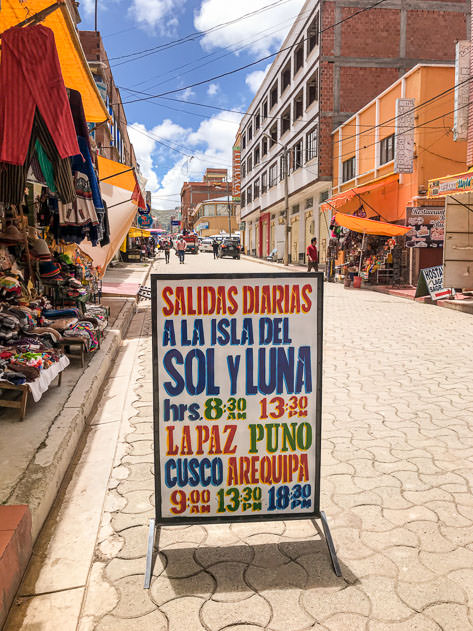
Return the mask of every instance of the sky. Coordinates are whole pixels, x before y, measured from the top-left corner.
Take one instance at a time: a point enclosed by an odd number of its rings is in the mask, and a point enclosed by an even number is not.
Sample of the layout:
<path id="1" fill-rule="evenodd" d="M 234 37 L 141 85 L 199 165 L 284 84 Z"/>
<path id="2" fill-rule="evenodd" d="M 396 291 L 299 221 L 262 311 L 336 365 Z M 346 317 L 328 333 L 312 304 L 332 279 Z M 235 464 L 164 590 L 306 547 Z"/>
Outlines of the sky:
<path id="1" fill-rule="evenodd" d="M 98 25 L 125 108 L 131 138 L 142 173 L 148 180 L 146 188 L 152 192 L 153 208 L 170 209 L 179 205 L 181 185 L 186 180 L 200 181 L 207 167 L 227 167 L 231 178 L 231 154 L 236 132 L 242 115 L 228 110 L 246 111 L 274 58 L 268 59 L 241 71 L 213 81 L 206 80 L 253 62 L 277 51 L 304 4 L 301 0 L 98 0 Z M 79 8 L 82 20 L 79 29 L 94 30 L 94 0 L 82 0 Z M 174 90 L 180 90 L 165 97 L 128 102 Z M 205 80 L 202 86 L 186 87 Z"/>

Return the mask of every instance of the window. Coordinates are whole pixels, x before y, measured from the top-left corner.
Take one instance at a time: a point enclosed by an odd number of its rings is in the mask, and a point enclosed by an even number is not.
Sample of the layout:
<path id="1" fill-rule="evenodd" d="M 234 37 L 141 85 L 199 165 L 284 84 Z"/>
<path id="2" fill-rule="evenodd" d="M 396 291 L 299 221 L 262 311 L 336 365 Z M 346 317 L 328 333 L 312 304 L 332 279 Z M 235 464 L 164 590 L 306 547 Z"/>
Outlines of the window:
<path id="1" fill-rule="evenodd" d="M 380 166 L 394 159 L 395 145 L 394 141 L 395 135 L 393 134 L 385 138 L 380 141 Z"/>
<path id="2" fill-rule="evenodd" d="M 312 51 L 319 43 L 319 12 L 317 12 L 313 20 L 308 29 L 307 34 L 307 55 L 309 55 Z"/>
<path id="3" fill-rule="evenodd" d="M 243 190 L 240 195 L 240 201 L 241 207 L 244 207 L 246 204 L 246 192 Z"/>
<path id="4" fill-rule="evenodd" d="M 281 136 L 285 134 L 290 129 L 291 123 L 291 115 L 290 106 L 282 113 L 281 120 Z"/>
<path id="5" fill-rule="evenodd" d="M 307 82 L 306 91 L 306 108 L 308 108 L 314 101 L 318 100 L 318 69 Z"/>
<path id="6" fill-rule="evenodd" d="M 271 147 L 277 142 L 278 138 L 278 127 L 277 122 L 273 124 L 269 131 L 270 138 L 271 136 L 270 147 Z"/>
<path id="7" fill-rule="evenodd" d="M 316 157 L 317 157 L 318 143 L 318 128 L 316 127 L 306 134 L 306 161 L 309 161 Z"/>
<path id="8" fill-rule="evenodd" d="M 268 114 L 268 103 L 267 99 L 263 102 L 262 107 L 262 116 L 263 120 L 267 118 Z"/>
<path id="9" fill-rule="evenodd" d="M 306 210 L 312 208 L 313 206 L 313 197 L 308 197 L 310 198 L 306 198 L 305 203 L 305 208 Z"/>
<path id="10" fill-rule="evenodd" d="M 304 59 L 304 41 L 302 40 L 298 45 L 295 50 L 294 55 L 294 75 L 303 67 Z"/>
<path id="11" fill-rule="evenodd" d="M 291 210 L 291 214 L 294 214 L 299 213 L 299 204 L 296 204 L 292 206 Z"/>
<path id="12" fill-rule="evenodd" d="M 260 186 L 259 179 L 256 179 L 253 186 L 254 197 L 255 201 L 260 195 Z"/>
<path id="13" fill-rule="evenodd" d="M 277 80 L 273 85 L 270 91 L 270 109 L 271 109 L 277 104 L 278 98 L 278 85 Z"/>
<path id="14" fill-rule="evenodd" d="M 253 136 L 253 131 L 251 122 L 248 126 L 247 132 L 248 138 L 248 142 L 251 141 L 251 140 Z"/>
<path id="15" fill-rule="evenodd" d="M 244 132 L 242 135 L 242 146 L 244 150 L 246 147 L 246 135 Z"/>
<path id="16" fill-rule="evenodd" d="M 281 72 L 281 94 L 288 88 L 291 82 L 291 66 L 290 62 L 288 62 Z"/>
<path id="17" fill-rule="evenodd" d="M 253 160 L 255 166 L 259 163 L 260 159 L 260 151 L 259 147 L 256 147 L 254 151 Z"/>
<path id="18" fill-rule="evenodd" d="M 252 201 L 252 187 L 251 185 L 246 189 L 247 197 L 247 202 L 249 205 Z"/>
<path id="19" fill-rule="evenodd" d="M 353 157 L 343 162 L 342 166 L 343 168 L 343 180 L 341 181 L 345 182 L 351 180 L 355 177 L 355 157 Z"/>
<path id="20" fill-rule="evenodd" d="M 265 135 L 264 137 L 263 135 L 261 148 L 262 150 L 262 154 L 263 156 L 267 154 L 268 150 L 268 139 Z"/>
<path id="21" fill-rule="evenodd" d="M 294 145 L 293 150 L 293 170 L 297 170 L 298 169 L 302 166 L 303 162 L 303 141 L 301 140 L 296 144 Z"/>
<path id="22" fill-rule="evenodd" d="M 263 194 L 266 192 L 267 188 L 267 172 L 264 172 L 261 177 L 261 193 Z"/>
<path id="23" fill-rule="evenodd" d="M 244 161 L 242 161 L 241 166 L 241 177 L 243 180 L 246 176 L 246 162 Z"/>
<path id="24" fill-rule="evenodd" d="M 269 187 L 273 187 L 277 184 L 278 168 L 277 162 L 270 166 L 269 173 Z"/>
<path id="25" fill-rule="evenodd" d="M 293 105 L 294 111 L 294 121 L 302 117 L 303 113 L 303 90 L 302 90 L 295 96 L 294 101 L 294 107 Z"/>
<path id="26" fill-rule="evenodd" d="M 280 169 L 279 173 L 280 181 L 282 181 L 285 177 L 287 170 L 288 164 L 287 164 L 289 157 L 289 151 L 286 155 L 286 161 L 284 153 L 281 154 L 279 160 L 279 169 Z"/>
<path id="27" fill-rule="evenodd" d="M 261 122 L 261 117 L 259 111 L 255 116 L 255 130 L 259 129 Z"/>
<path id="28" fill-rule="evenodd" d="M 250 156 L 249 154 L 247 161 L 247 172 L 250 173 L 253 167 L 252 158 L 251 154 Z"/>

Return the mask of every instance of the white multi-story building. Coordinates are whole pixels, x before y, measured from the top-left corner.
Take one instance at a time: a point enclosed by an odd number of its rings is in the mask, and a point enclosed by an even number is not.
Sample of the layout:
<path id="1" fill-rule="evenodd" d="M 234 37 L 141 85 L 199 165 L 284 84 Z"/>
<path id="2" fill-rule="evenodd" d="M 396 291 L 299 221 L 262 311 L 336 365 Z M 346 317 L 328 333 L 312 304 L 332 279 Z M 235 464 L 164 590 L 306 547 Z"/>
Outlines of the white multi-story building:
<path id="1" fill-rule="evenodd" d="M 320 17 L 318 0 L 308 0 L 297 18 L 241 123 L 241 219 L 245 224 L 245 241 L 247 254 L 266 257 L 275 247 L 278 251 L 278 258 L 283 258 L 286 220 L 285 215 L 285 167 L 288 171 L 289 213 L 288 224 L 290 228 L 288 249 L 289 261 L 295 262 L 304 260 L 307 245 L 313 236 L 318 236 L 319 203 L 325 200 L 330 190 L 330 180 L 320 181 L 318 176 L 319 98 Z M 287 165 L 284 164 L 284 151 L 287 155 Z"/>

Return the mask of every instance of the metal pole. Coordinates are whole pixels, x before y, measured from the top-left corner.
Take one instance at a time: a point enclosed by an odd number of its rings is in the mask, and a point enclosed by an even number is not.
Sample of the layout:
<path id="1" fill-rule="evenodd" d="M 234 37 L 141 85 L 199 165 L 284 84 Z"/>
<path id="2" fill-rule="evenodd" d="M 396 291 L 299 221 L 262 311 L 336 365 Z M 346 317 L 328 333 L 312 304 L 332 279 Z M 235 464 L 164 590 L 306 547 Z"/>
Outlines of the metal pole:
<path id="1" fill-rule="evenodd" d="M 231 211 L 229 195 L 228 180 L 227 183 L 227 207 L 228 213 L 229 233 L 230 238 L 231 236 Z"/>
<path id="2" fill-rule="evenodd" d="M 288 266 L 289 250 L 289 204 L 288 181 L 288 168 L 287 151 L 287 147 L 285 144 L 283 147 L 284 181 L 285 208 L 286 215 L 285 218 L 285 236 L 284 257 L 283 262 L 285 266 Z"/>
<path id="3" fill-rule="evenodd" d="M 98 0 L 95 0 L 95 32 L 99 31 L 98 30 Z"/>
<path id="4" fill-rule="evenodd" d="M 365 240 L 366 233 L 363 233 L 362 243 L 361 248 L 359 264 L 359 269 L 358 273 L 360 276 L 361 272 L 362 262 L 364 248 Z"/>

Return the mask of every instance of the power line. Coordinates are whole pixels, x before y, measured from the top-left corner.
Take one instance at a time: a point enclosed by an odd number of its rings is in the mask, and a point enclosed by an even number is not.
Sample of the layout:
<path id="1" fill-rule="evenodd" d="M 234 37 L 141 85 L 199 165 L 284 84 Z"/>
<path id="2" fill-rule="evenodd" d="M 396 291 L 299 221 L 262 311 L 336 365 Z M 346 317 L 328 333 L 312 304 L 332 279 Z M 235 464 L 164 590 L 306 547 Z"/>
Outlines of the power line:
<path id="1" fill-rule="evenodd" d="M 292 0 L 277 0 L 277 1 L 236 18 L 220 24 L 203 31 L 197 31 L 176 40 L 150 48 L 115 57 L 111 57 L 110 60 L 121 59 L 126 59 L 128 60 L 117 64 L 113 64 L 115 67 L 150 55 L 194 40 L 203 37 L 209 33 L 217 31 L 230 25 L 258 14 L 280 5 L 285 4 Z M 133 59 L 127 59 L 131 57 L 136 57 Z"/>
<path id="2" fill-rule="evenodd" d="M 298 46 L 301 41 L 306 41 L 311 38 L 307 37 L 300 40 L 289 46 L 280 49 L 276 52 L 265 56 L 257 60 L 244 65 L 232 70 L 198 82 L 176 89 L 167 91 L 159 94 L 123 102 L 122 105 L 139 102 L 161 97 L 180 92 L 232 75 L 243 70 L 247 69 L 276 56 L 283 52 L 290 50 Z M 358 11 L 327 27 L 320 30 L 320 34 L 354 18 L 362 13 L 373 9 L 388 0 L 379 0 L 371 6 L 362 8 Z M 112 104 L 120 104 L 118 102 Z"/>

